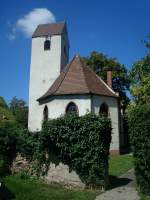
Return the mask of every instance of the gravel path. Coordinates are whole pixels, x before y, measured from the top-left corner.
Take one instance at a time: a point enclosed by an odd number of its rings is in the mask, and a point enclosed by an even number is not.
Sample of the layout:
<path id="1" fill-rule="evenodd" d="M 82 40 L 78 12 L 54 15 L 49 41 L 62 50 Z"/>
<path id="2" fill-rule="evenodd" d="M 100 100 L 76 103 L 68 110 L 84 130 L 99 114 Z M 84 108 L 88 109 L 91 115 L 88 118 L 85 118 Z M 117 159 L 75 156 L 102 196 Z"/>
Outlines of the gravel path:
<path id="1" fill-rule="evenodd" d="M 121 175 L 118 179 L 114 180 L 114 184 L 113 184 L 115 187 L 111 189 L 106 191 L 107 192 L 100 194 L 102 195 L 97 196 L 95 200 L 140 200 L 140 199 L 137 192 L 135 188 L 136 186 L 134 172 L 134 170 L 132 169 L 127 172 L 127 173 L 122 176 Z"/>

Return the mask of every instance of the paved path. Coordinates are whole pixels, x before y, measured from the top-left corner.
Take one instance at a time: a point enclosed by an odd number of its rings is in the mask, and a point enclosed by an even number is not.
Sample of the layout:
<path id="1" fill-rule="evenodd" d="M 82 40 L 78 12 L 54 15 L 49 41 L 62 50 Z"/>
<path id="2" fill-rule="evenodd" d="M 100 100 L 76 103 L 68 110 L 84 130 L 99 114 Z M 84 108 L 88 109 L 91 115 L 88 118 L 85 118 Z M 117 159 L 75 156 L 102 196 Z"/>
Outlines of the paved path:
<path id="1" fill-rule="evenodd" d="M 122 176 L 121 176 L 117 179 L 113 181 L 115 183 L 112 185 L 116 184 L 116 186 L 115 187 L 111 189 L 106 191 L 107 192 L 100 194 L 102 195 L 97 196 L 95 200 L 140 200 L 140 199 L 137 192 L 135 188 L 136 186 L 134 172 L 134 170 L 132 169 L 127 172 L 127 173 Z"/>

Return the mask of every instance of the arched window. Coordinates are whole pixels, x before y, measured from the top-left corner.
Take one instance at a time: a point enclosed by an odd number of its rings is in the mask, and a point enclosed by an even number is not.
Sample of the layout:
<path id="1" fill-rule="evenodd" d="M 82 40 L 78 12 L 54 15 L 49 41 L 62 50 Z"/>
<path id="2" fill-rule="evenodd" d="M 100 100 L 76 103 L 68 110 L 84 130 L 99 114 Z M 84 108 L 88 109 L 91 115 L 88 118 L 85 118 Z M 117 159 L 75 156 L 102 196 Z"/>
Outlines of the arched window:
<path id="1" fill-rule="evenodd" d="M 43 115 L 43 119 L 44 121 L 48 121 L 48 107 L 46 105 L 44 108 Z"/>
<path id="2" fill-rule="evenodd" d="M 50 50 L 50 40 L 46 40 L 44 43 L 44 50 Z"/>
<path id="3" fill-rule="evenodd" d="M 100 109 L 99 113 L 102 114 L 109 116 L 108 115 L 108 107 L 106 103 L 102 103 L 100 107 Z"/>
<path id="4" fill-rule="evenodd" d="M 67 105 L 66 110 L 66 114 L 69 113 L 74 113 L 78 114 L 78 108 L 75 103 L 71 102 Z"/>

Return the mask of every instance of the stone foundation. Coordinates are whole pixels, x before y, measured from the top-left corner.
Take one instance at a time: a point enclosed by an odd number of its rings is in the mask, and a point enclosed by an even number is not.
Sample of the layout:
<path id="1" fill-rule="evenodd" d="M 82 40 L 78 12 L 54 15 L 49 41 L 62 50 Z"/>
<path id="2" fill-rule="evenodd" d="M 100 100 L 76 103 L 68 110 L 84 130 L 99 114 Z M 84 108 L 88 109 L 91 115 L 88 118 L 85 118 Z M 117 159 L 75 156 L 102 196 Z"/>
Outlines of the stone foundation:
<path id="1" fill-rule="evenodd" d="M 86 188 L 85 187 L 85 185 L 81 180 L 75 171 L 69 171 L 69 167 L 60 162 L 60 163 L 56 165 L 57 164 L 52 163 L 50 164 L 49 169 L 46 176 L 42 177 L 42 181 L 43 180 L 47 183 L 58 183 L 68 187 L 76 187 L 82 189 Z M 31 165 L 26 159 L 19 154 L 18 154 L 16 158 L 13 162 L 11 169 L 12 173 L 16 173 L 23 172 L 25 171 L 30 173 Z"/>
<path id="2" fill-rule="evenodd" d="M 61 163 L 60 163 L 57 165 L 56 165 L 52 163 L 51 163 L 49 167 L 49 169 L 47 175 L 44 177 L 42 178 L 48 183 L 57 183 L 62 184 L 66 186 L 73 187 L 77 187 L 83 189 L 85 188 L 85 184 L 84 183 L 83 184 L 81 180 L 75 171 L 73 171 L 69 172 L 69 168 L 68 166 Z"/>
<path id="3" fill-rule="evenodd" d="M 19 154 L 18 154 L 16 158 L 13 162 L 11 168 L 12 173 L 18 173 L 24 171 L 29 171 L 31 169 L 31 165 L 27 159 L 23 157 Z"/>

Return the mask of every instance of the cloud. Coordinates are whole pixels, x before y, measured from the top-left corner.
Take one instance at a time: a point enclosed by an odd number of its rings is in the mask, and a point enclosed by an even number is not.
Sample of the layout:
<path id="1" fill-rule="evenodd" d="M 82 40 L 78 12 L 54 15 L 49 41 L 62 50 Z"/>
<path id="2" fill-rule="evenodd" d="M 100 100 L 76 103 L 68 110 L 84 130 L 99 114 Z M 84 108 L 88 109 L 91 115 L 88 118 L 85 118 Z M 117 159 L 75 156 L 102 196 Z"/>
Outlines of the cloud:
<path id="1" fill-rule="evenodd" d="M 22 17 L 23 18 L 18 19 L 14 26 L 12 28 L 11 32 L 8 37 L 11 41 L 12 40 L 16 38 L 16 33 L 17 31 L 21 31 L 26 37 L 31 37 L 36 28 L 39 24 L 51 23 L 56 21 L 54 14 L 49 10 L 45 8 L 36 8 L 34 9 Z"/>

